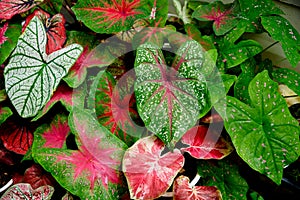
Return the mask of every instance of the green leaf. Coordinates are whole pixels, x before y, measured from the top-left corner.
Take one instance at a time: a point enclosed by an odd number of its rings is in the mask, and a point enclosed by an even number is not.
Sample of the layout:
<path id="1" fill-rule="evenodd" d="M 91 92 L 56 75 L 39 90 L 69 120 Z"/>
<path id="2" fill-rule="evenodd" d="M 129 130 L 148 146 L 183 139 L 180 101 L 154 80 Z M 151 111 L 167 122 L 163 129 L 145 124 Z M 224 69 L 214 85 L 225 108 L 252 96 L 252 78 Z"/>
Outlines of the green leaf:
<path id="1" fill-rule="evenodd" d="M 286 68 L 280 68 L 274 71 L 273 71 L 272 75 L 275 80 L 286 85 L 291 89 L 299 96 L 300 96 L 300 89 L 299 84 L 300 78 L 300 74 L 296 71 Z"/>
<path id="2" fill-rule="evenodd" d="M 66 75 L 68 71 L 82 52 L 82 48 L 80 45 L 76 44 L 71 45 L 47 55 L 45 52 L 46 43 L 47 41 L 44 26 L 40 20 L 36 17 L 34 17 L 29 24 L 19 39 L 17 45 L 10 58 L 9 64 L 5 68 L 4 72 L 5 82 L 5 88 L 9 98 L 20 116 L 24 118 L 35 116 L 40 109 L 48 102 L 53 92 L 57 87 L 62 77 Z"/>
<path id="3" fill-rule="evenodd" d="M 19 23 L 10 23 L 7 27 L 7 29 L 5 33 L 4 34 L 7 39 L 4 43 L 0 45 L 0 65 L 7 59 L 15 47 L 17 43 L 18 37 L 20 36 L 22 27 Z"/>
<path id="4" fill-rule="evenodd" d="M 105 0 L 100 1 L 96 0 L 79 0 L 76 4 L 72 9 L 74 12 L 78 20 L 82 21 L 85 25 L 94 31 L 98 33 L 113 33 L 121 31 L 129 30 L 133 24 L 136 19 L 149 17 L 138 8 L 144 4 L 146 0 L 115 0 L 111 1 Z M 151 10 L 151 8 L 148 9 Z"/>
<path id="5" fill-rule="evenodd" d="M 270 79 L 266 70 L 257 75 L 250 83 L 248 89 L 251 102 L 251 107 L 241 102 L 235 98 L 227 96 L 227 103 L 222 103 L 217 106 L 217 110 L 224 120 L 226 129 L 230 136 L 238 154 L 250 167 L 259 172 L 266 175 L 276 183 L 280 184 L 283 173 L 283 167 L 297 160 L 300 153 L 299 135 L 300 131 L 298 123 L 291 115 L 285 101 L 278 91 L 278 84 L 274 82 Z"/>
<path id="6" fill-rule="evenodd" d="M 204 185 L 211 186 L 215 186 L 221 191 L 223 200 L 231 200 L 235 199 L 238 200 L 242 200 L 247 199 L 246 195 L 248 190 L 248 186 L 246 181 L 240 176 L 237 165 L 233 164 L 231 160 L 227 159 L 224 159 L 220 161 L 198 161 L 198 166 L 197 170 L 199 174 L 203 179 Z"/>
<path id="7" fill-rule="evenodd" d="M 207 105 L 207 92 L 205 80 L 200 71 L 200 67 L 204 59 L 203 51 L 200 45 L 194 41 L 186 41 L 178 50 L 172 68 L 167 66 L 161 50 L 156 46 L 149 43 L 140 46 L 137 50 L 137 54 L 135 62 L 135 70 L 137 78 L 135 85 L 135 93 L 137 100 L 138 111 L 147 128 L 154 133 L 167 144 L 172 147 L 181 137 L 185 132 L 195 124 L 199 116 Z"/>
<path id="8" fill-rule="evenodd" d="M 60 13 L 63 3 L 63 0 L 44 0 L 42 4 L 40 4 L 40 7 L 45 11 L 53 15 L 58 14 L 56 13 Z"/>
<path id="9" fill-rule="evenodd" d="M 177 0 L 173 0 L 173 4 L 176 10 L 176 12 L 178 16 L 183 22 L 184 24 L 188 24 L 191 23 L 192 19 L 191 21 L 191 15 L 189 14 L 190 10 L 188 7 L 188 2 L 189 1 L 185 0 L 184 1 L 182 6 L 181 1 Z"/>
<path id="10" fill-rule="evenodd" d="M 5 122 L 7 118 L 11 116 L 13 113 L 9 107 L 1 107 L 0 105 L 0 125 L 4 122 Z"/>
<path id="11" fill-rule="evenodd" d="M 283 49 L 287 58 L 291 64 L 291 65 L 295 67 L 299 63 L 300 59 L 300 36 L 296 29 L 291 25 L 289 21 L 284 18 L 280 16 L 263 16 L 262 18 L 261 16 L 262 24 L 264 27 L 269 33 L 273 39 L 280 41 Z"/>

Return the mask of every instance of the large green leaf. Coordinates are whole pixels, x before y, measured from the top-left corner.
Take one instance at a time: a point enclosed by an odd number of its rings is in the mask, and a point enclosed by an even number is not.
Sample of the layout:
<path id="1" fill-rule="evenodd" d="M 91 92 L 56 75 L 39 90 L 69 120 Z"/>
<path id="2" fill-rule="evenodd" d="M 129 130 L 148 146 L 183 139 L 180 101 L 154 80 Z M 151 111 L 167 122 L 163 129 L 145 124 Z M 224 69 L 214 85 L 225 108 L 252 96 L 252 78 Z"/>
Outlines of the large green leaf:
<path id="1" fill-rule="evenodd" d="M 296 71 L 286 68 L 282 68 L 275 70 L 272 74 L 274 79 L 277 81 L 286 85 L 291 89 L 298 95 L 300 96 L 300 88 L 299 84 L 300 78 L 300 73 L 299 73 Z"/>
<path id="2" fill-rule="evenodd" d="M 300 59 L 300 36 L 296 29 L 291 25 L 289 21 L 284 18 L 280 16 L 264 16 L 262 17 L 261 18 L 263 27 L 269 32 L 273 39 L 280 41 L 283 49 L 287 58 L 291 64 L 292 66 L 296 66 L 299 63 Z"/>
<path id="3" fill-rule="evenodd" d="M 162 52 L 157 46 L 147 43 L 140 46 L 137 50 L 137 54 L 135 62 L 135 70 L 137 78 L 135 86 L 135 93 L 137 100 L 137 105 L 139 113 L 147 128 L 154 133 L 166 143 L 172 146 L 179 140 L 184 133 L 196 123 L 198 117 L 207 105 L 207 90 L 205 80 L 200 71 L 204 58 L 202 47 L 196 41 L 186 41 L 178 50 L 172 67 L 167 66 Z"/>
<path id="4" fill-rule="evenodd" d="M 82 52 L 82 48 L 80 45 L 76 44 L 71 45 L 47 55 L 45 49 L 47 40 L 44 26 L 40 20 L 36 17 L 34 17 L 29 24 L 19 39 L 17 45 L 10 58 L 9 64 L 5 68 L 4 72 L 5 80 L 5 87 L 8 95 L 19 115 L 25 118 L 35 116 L 40 109 L 48 102 L 53 92 L 57 87 L 62 77 L 66 75 L 71 67 Z"/>
<path id="5" fill-rule="evenodd" d="M 197 170 L 199 174 L 203 179 L 204 183 L 202 184 L 209 186 L 215 186 L 221 191 L 223 200 L 245 200 L 247 199 L 246 195 L 248 190 L 248 186 L 246 181 L 240 175 L 238 170 L 238 166 L 234 164 L 231 160 L 225 159 L 219 161 L 204 161 L 198 160 L 198 166 Z"/>
<path id="6" fill-rule="evenodd" d="M 256 76 L 250 83 L 248 89 L 251 102 L 251 107 L 232 97 L 226 97 L 228 98 L 226 103 L 218 105 L 217 109 L 224 120 L 226 129 L 230 136 L 238 154 L 250 167 L 259 172 L 266 175 L 276 183 L 280 184 L 283 172 L 283 167 L 293 162 L 298 158 L 300 151 L 299 135 L 300 131 L 298 123 L 291 115 L 285 101 L 277 90 L 279 86 L 269 78 L 267 71 L 263 71 Z"/>

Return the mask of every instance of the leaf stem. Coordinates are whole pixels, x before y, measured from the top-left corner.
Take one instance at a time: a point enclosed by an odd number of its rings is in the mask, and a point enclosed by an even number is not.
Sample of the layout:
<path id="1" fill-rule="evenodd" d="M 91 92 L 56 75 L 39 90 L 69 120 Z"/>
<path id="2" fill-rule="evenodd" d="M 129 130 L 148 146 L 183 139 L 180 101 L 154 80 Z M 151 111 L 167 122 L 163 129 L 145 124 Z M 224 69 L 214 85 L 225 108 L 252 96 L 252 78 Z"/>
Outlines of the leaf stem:
<path id="1" fill-rule="evenodd" d="M 193 187 L 197 184 L 201 177 L 198 173 L 197 173 L 193 180 L 189 183 L 189 187 Z"/>
<path id="2" fill-rule="evenodd" d="M 1 188 L 0 189 L 0 193 L 4 191 L 10 187 L 13 183 L 13 179 L 9 179 L 11 180 Z"/>
<path id="3" fill-rule="evenodd" d="M 160 196 L 163 197 L 173 197 L 174 195 L 174 193 L 172 192 L 167 192 L 162 195 Z"/>

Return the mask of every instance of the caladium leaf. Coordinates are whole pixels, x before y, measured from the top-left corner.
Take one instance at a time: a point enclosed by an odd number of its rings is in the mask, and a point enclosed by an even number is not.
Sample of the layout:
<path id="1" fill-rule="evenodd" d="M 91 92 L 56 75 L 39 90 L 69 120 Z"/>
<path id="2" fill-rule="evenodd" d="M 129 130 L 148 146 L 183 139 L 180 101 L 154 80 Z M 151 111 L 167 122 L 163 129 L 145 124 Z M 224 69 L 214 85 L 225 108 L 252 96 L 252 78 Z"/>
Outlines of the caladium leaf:
<path id="1" fill-rule="evenodd" d="M 238 165 L 235 165 L 233 161 L 226 158 L 219 161 L 206 161 L 198 160 L 198 173 L 201 177 L 201 179 L 204 185 L 217 187 L 221 192 L 223 200 L 230 200 L 234 199 L 243 200 L 247 200 L 247 196 L 248 186 L 246 180 L 243 179 L 239 173 Z"/>
<path id="2" fill-rule="evenodd" d="M 57 87 L 62 77 L 66 75 L 69 69 L 75 62 L 82 51 L 82 47 L 78 44 L 74 44 L 54 52 L 49 55 L 45 54 L 46 40 L 46 33 L 42 22 L 36 17 L 34 17 L 18 40 L 18 43 L 10 58 L 9 64 L 5 68 L 4 72 L 5 80 L 5 88 L 9 97 L 20 116 L 24 118 L 35 116 L 40 109 L 48 102 L 53 92 Z"/>
<path id="3" fill-rule="evenodd" d="M 163 155 L 161 155 L 165 147 L 164 143 L 160 139 L 155 136 L 149 136 L 139 140 L 132 146 L 126 151 L 123 160 L 123 165 L 122 169 L 126 177 L 130 193 L 130 197 L 133 199 L 152 199 L 157 198 L 166 192 L 171 185 L 176 175 L 180 171 L 184 164 L 184 157 L 177 148 L 172 152 L 168 152 Z"/>
<path id="4" fill-rule="evenodd" d="M 148 15 L 144 13 L 138 8 L 143 4 L 142 0 L 114 0 L 110 1 L 106 0 L 87 0 L 89 1 L 83 0 L 79 0 L 76 4 L 72 9 L 76 15 L 77 19 L 83 21 L 84 24 L 92 30 L 98 33 L 112 33 L 127 30 L 129 30 L 133 24 L 134 21 L 140 18 L 144 18 Z"/>
<path id="5" fill-rule="evenodd" d="M 13 113 L 9 107 L 4 107 L 0 106 L 0 125 L 4 122 L 5 122 L 7 118 L 11 116 Z"/>
<path id="6" fill-rule="evenodd" d="M 66 148 L 66 139 L 70 131 L 70 129 L 68 125 L 67 117 L 63 115 L 56 115 L 50 124 L 50 125 L 46 124 L 42 125 L 43 126 L 38 127 L 34 133 L 34 141 L 32 147 L 32 152 L 34 155 L 35 149 L 46 148 Z"/>
<path id="7" fill-rule="evenodd" d="M 221 192 L 216 187 L 212 186 L 190 186 L 190 181 L 188 177 L 184 176 L 179 176 L 175 181 L 173 187 L 174 196 L 173 199 L 176 200 L 193 200 L 197 199 L 204 200 L 221 200 L 222 198 Z"/>
<path id="8" fill-rule="evenodd" d="M 65 20 L 63 15 L 61 14 L 57 14 L 52 17 L 49 16 L 51 15 L 47 13 L 42 10 L 38 9 L 39 10 L 35 10 L 32 14 L 27 17 L 22 31 L 24 31 L 34 16 L 38 17 L 40 19 L 44 26 L 46 31 L 47 37 L 46 54 L 49 54 L 53 52 L 62 48 L 66 40 Z"/>
<path id="9" fill-rule="evenodd" d="M 299 88 L 300 75 L 298 72 L 287 68 L 280 68 L 272 72 L 273 79 L 281 83 L 286 85 L 291 89 L 299 96 L 300 96 L 300 86 Z"/>
<path id="10" fill-rule="evenodd" d="M 194 41 L 188 41 L 180 47 L 177 52 L 177 56 L 174 61 L 172 68 L 167 67 L 161 50 L 154 45 L 147 43 L 140 46 L 137 50 L 137 54 L 135 62 L 135 70 L 137 78 L 135 85 L 135 93 L 137 100 L 138 111 L 147 128 L 158 136 L 165 143 L 172 147 L 188 129 L 194 126 L 199 116 L 207 104 L 206 96 L 207 92 L 205 80 L 200 70 L 203 60 L 203 51 L 200 45 Z"/>
<path id="11" fill-rule="evenodd" d="M 17 23 L 11 23 L 6 22 L 0 29 L 0 64 L 2 64 L 9 56 L 15 47 L 17 43 L 17 41 L 21 33 L 21 25 Z"/>
<path id="12" fill-rule="evenodd" d="M 54 186 L 55 182 L 55 181 L 51 175 L 51 174 L 45 172 L 41 166 L 36 164 L 33 164 L 33 165 L 25 170 L 23 180 L 24 183 L 29 183 L 33 189 L 36 189 L 42 186 Z"/>
<path id="13" fill-rule="evenodd" d="M 229 31 L 237 25 L 238 21 L 234 14 L 234 8 L 233 4 L 228 4 L 224 5 L 221 1 L 216 1 L 207 5 L 203 5 L 198 7 L 193 13 L 192 17 L 198 19 L 196 20 L 205 21 L 213 21 L 213 29 L 216 35 L 223 35 L 227 32 Z"/>
<path id="14" fill-rule="evenodd" d="M 188 130 L 183 136 L 181 140 L 182 143 L 187 145 L 189 146 L 179 149 L 183 152 L 187 152 L 193 157 L 199 159 L 221 159 L 230 154 L 233 150 L 233 149 L 229 142 L 227 141 L 218 134 L 212 129 L 207 128 L 209 127 L 203 126 L 196 126 Z"/>
<path id="15" fill-rule="evenodd" d="M 298 159 L 300 149 L 299 136 L 300 131 L 298 121 L 291 116 L 285 101 L 277 90 L 278 85 L 269 78 L 267 70 L 260 73 L 250 82 L 248 90 L 251 102 L 251 107 L 232 97 L 228 97 L 224 107 L 223 102 L 217 108 L 225 123 L 225 127 L 231 138 L 234 146 L 239 155 L 250 167 L 267 176 L 276 183 L 280 184 L 283 172 L 283 167 Z"/>
<path id="16" fill-rule="evenodd" d="M 35 6 L 44 1 L 42 0 L 4 0 L 0 1 L 0 19 L 11 19 L 14 15 L 25 12 L 29 10 Z"/>
<path id="17" fill-rule="evenodd" d="M 97 77 L 91 89 L 89 105 L 92 107 L 94 107 L 99 123 L 107 128 L 115 135 L 127 144 L 130 145 L 134 140 L 134 136 L 138 137 L 143 133 L 137 130 L 134 122 L 131 118 L 137 118 L 138 114 L 136 110 L 134 109 L 135 101 L 132 97 L 133 89 L 132 90 L 133 84 L 128 88 L 126 88 L 126 80 L 122 82 L 123 87 L 122 89 L 119 83 L 116 87 L 116 82 L 114 78 L 110 73 L 106 72 L 100 72 Z M 134 80 L 134 77 L 131 79 Z M 128 74 L 124 75 L 127 76 Z M 117 82 L 120 83 L 121 81 Z"/>
<path id="18" fill-rule="evenodd" d="M 63 0 L 44 0 L 43 3 L 44 4 L 39 5 L 42 9 L 49 13 L 54 15 L 58 13 L 60 13 L 61 9 L 63 5 Z"/>
<path id="19" fill-rule="evenodd" d="M 190 9 L 188 6 L 188 1 L 181 2 L 180 0 L 173 0 L 173 4 L 175 8 L 176 12 L 178 16 L 183 22 L 185 24 L 187 24 L 191 23 L 192 19 L 191 20 Z"/>
<path id="20" fill-rule="evenodd" d="M 74 106 L 79 107 L 84 107 L 84 101 L 86 93 L 86 86 L 84 85 L 75 90 L 74 89 L 69 87 L 65 84 L 61 83 L 56 90 L 50 99 L 46 104 L 37 114 L 32 120 L 32 121 L 36 121 L 37 120 L 46 114 L 57 102 L 61 102 L 64 107 L 69 111 L 71 111 L 72 110 Z"/>
<path id="21" fill-rule="evenodd" d="M 60 184 L 62 186 L 72 193 L 78 196 L 82 199 L 89 199 L 93 200 L 102 199 L 118 199 L 121 182 L 119 175 L 119 169 L 124 152 L 127 147 L 124 143 L 112 134 L 95 119 L 90 113 L 90 111 L 82 110 L 74 108 L 69 117 L 69 121 L 70 127 L 76 138 L 76 142 L 78 146 L 78 150 L 67 150 L 50 148 L 34 149 L 33 157 L 46 169 L 49 171 Z M 69 181 L 71 177 L 74 181 Z"/>
<path id="22" fill-rule="evenodd" d="M 29 199 L 34 200 L 50 200 L 53 194 L 54 190 L 54 188 L 53 187 L 48 185 L 40 187 L 36 189 L 32 189 L 31 185 L 27 183 L 19 183 L 12 186 L 5 192 L 1 198 L 1 200 L 12 200 L 10 199 L 19 200 Z"/>
<path id="23" fill-rule="evenodd" d="M 280 16 L 266 16 L 261 17 L 263 27 L 265 28 L 272 37 L 274 39 L 281 42 L 282 49 L 283 49 L 287 58 L 291 64 L 291 65 L 295 67 L 299 63 L 300 59 L 300 52 L 299 54 L 300 48 L 300 44 L 299 39 L 300 41 L 300 35 L 296 29 L 292 26 L 288 20 Z M 280 33 L 276 30 L 283 30 Z"/>
<path id="24" fill-rule="evenodd" d="M 33 141 L 33 135 L 34 127 L 30 124 L 28 122 L 24 122 L 18 118 L 11 118 L 13 119 L 8 119 L 6 122 L 1 125 L 1 131 L 0 138 L 7 149 L 16 153 L 19 154 L 25 155 L 28 150 L 31 146 Z"/>

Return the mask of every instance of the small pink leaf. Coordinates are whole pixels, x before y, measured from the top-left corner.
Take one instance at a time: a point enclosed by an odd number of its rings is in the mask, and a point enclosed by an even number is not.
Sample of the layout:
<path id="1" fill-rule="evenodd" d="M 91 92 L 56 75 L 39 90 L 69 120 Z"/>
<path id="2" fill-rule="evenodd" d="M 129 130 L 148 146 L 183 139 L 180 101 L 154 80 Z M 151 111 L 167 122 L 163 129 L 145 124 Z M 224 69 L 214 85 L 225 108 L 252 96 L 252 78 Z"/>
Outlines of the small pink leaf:
<path id="1" fill-rule="evenodd" d="M 155 136 L 148 136 L 150 137 L 143 138 L 139 140 L 132 146 L 126 151 L 123 160 L 123 171 L 125 174 L 129 188 L 131 198 L 136 199 L 152 199 L 157 198 L 166 192 L 171 185 L 174 179 L 177 174 L 182 168 L 184 164 L 184 158 L 182 154 L 176 148 L 173 152 L 169 152 L 163 155 L 162 154 L 163 149 L 164 151 L 165 146 L 163 142 Z"/>
<path id="2" fill-rule="evenodd" d="M 173 188 L 174 196 L 174 200 L 221 200 L 222 198 L 220 191 L 215 187 L 213 186 L 190 186 L 189 183 L 189 178 L 185 176 L 180 176 L 175 180 Z"/>
<path id="3" fill-rule="evenodd" d="M 49 185 L 54 186 L 55 181 L 51 175 L 51 174 L 45 172 L 39 165 L 35 164 L 33 164 L 30 168 L 26 169 L 25 173 L 24 174 L 23 182 L 28 183 L 30 184 L 33 189 L 36 189 L 42 186 Z"/>
<path id="4" fill-rule="evenodd" d="M 27 183 L 18 183 L 9 188 L 3 195 L 1 198 L 1 200 L 12 200 L 10 199 L 17 200 L 22 200 L 26 199 L 35 200 L 50 200 L 52 195 L 54 191 L 54 188 L 50 186 L 44 186 L 40 187 L 35 190 Z"/>
<path id="5" fill-rule="evenodd" d="M 192 156 L 195 158 L 200 159 L 221 159 L 230 154 L 233 150 L 232 146 L 227 142 L 218 134 L 214 131 L 210 129 L 209 129 L 205 126 L 196 126 L 187 131 L 187 132 L 182 138 L 182 143 L 187 145 L 189 146 L 185 148 L 181 148 L 181 151 L 186 152 L 187 152 Z"/>
<path id="6" fill-rule="evenodd" d="M 6 31 L 8 27 L 8 23 L 7 22 L 3 25 L 4 26 L 0 28 L 0 46 L 8 39 L 5 35 Z"/>
<path id="7" fill-rule="evenodd" d="M 41 20 L 44 25 L 46 31 L 47 37 L 46 54 L 50 54 L 53 52 L 62 48 L 65 42 L 66 38 L 66 33 L 64 25 L 65 24 L 65 20 L 63 15 L 59 14 L 54 15 L 51 19 L 50 14 L 47 13 L 42 10 L 35 10 L 32 14 L 27 17 L 24 25 L 22 31 L 23 32 L 33 17 L 36 16 Z"/>

